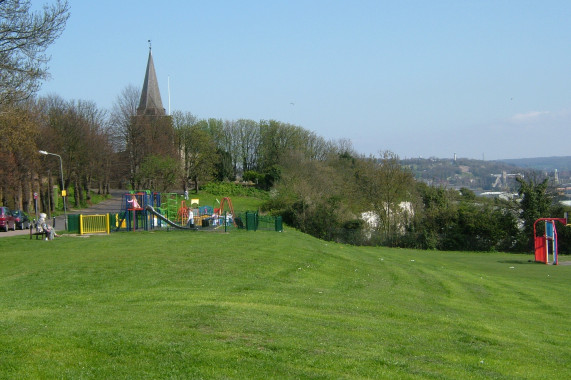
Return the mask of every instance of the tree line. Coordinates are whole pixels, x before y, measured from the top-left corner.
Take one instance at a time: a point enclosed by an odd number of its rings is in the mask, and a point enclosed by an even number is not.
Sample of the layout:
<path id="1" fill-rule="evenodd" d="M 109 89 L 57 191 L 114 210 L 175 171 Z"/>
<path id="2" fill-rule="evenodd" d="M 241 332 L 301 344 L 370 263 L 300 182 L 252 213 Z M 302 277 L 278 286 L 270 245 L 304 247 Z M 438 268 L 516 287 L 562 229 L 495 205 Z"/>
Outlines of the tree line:
<path id="1" fill-rule="evenodd" d="M 540 217 L 562 218 L 568 209 L 560 204 L 554 188 L 549 185 L 548 178 L 528 172 L 528 178 L 518 177 L 519 197 L 509 199 L 479 197 L 469 188 L 456 189 L 430 185 L 415 180 L 408 165 L 402 163 L 396 155 L 390 152 L 382 152 L 376 156 L 362 156 L 346 151 L 319 161 L 308 160 L 292 151 L 282 164 L 282 176 L 272 190 L 273 197 L 264 204 L 264 210 L 282 215 L 286 223 L 322 239 L 358 245 L 378 245 L 432 250 L 530 252 L 534 249 L 533 224 Z M 569 227 L 558 225 L 559 253 L 571 254 L 571 232 Z M 543 233 L 543 224 L 538 224 L 538 235 Z"/>
<path id="2" fill-rule="evenodd" d="M 124 94 L 119 96 L 111 112 L 98 108 L 94 102 L 79 100 L 67 101 L 56 95 L 28 99 L 5 107 L 0 117 L 0 132 L 9 138 L 3 140 L 0 152 L 0 168 L 1 172 L 0 199 L 12 207 L 30 210 L 32 193 L 40 193 L 41 208 L 54 210 L 52 186 L 69 190 L 71 205 L 79 207 L 86 202 L 92 189 L 103 195 L 112 187 L 164 191 L 176 189 L 199 191 L 200 185 L 212 180 L 233 181 L 240 178 L 268 191 L 279 176 L 279 167 L 287 152 L 296 151 L 308 159 L 319 160 L 334 152 L 339 151 L 345 142 L 328 141 L 301 127 L 273 120 L 262 121 L 244 120 L 199 119 L 188 112 L 177 111 L 172 114 L 145 123 L 136 118 L 136 108 L 139 91 L 129 86 L 125 92 L 133 95 L 128 108 Z M 39 155 L 39 149 L 61 155 L 64 173 L 60 173 L 59 161 L 53 157 Z M 63 185 L 55 179 L 64 177 Z"/>

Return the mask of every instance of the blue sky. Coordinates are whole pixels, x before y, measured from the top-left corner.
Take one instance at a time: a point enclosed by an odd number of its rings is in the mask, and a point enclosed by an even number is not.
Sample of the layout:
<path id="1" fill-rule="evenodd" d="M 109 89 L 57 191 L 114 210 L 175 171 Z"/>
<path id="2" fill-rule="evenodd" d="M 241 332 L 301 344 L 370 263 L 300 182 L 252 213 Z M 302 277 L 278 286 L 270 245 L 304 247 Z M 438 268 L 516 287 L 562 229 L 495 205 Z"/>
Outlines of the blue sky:
<path id="1" fill-rule="evenodd" d="M 57 94 L 66 99 L 92 100 L 102 109 L 110 109 L 126 85 L 142 86 L 148 53 L 148 40 L 152 39 L 153 57 L 164 105 L 168 110 L 168 85 L 170 77 L 170 109 L 190 112 L 200 118 L 275 120 L 298 125 L 328 139 L 349 138 L 358 152 L 371 155 L 388 149 L 403 157 L 462 157 L 491 159 L 571 155 L 571 22 L 571 1 L 475 1 L 366 1 L 362 0 L 190 1 L 70 0 L 71 14 L 66 30 L 49 50 L 51 79 L 43 85 L 40 94 Z"/>

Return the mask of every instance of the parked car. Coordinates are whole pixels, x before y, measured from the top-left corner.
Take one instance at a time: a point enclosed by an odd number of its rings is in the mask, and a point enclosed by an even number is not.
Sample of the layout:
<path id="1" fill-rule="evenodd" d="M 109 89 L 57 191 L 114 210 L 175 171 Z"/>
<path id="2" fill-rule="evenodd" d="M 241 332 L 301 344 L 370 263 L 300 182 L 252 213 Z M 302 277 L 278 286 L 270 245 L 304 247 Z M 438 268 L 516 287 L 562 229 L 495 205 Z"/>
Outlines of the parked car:
<path id="1" fill-rule="evenodd" d="M 15 225 L 13 217 L 11 212 L 9 208 L 5 207 L 0 207 L 0 229 L 3 229 L 6 233 L 10 228 L 15 231 Z"/>
<path id="2" fill-rule="evenodd" d="M 12 216 L 14 220 L 15 228 L 22 230 L 24 229 L 28 229 L 30 224 L 30 222 L 28 216 L 21 210 L 13 210 L 12 212 Z"/>

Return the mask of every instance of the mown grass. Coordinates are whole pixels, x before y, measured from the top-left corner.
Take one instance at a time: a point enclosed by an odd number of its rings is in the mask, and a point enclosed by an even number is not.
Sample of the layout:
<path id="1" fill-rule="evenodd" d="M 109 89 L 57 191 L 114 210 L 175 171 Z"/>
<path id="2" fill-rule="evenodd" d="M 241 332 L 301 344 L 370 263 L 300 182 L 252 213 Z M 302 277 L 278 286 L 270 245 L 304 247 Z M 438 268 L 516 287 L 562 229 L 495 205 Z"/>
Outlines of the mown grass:
<path id="1" fill-rule="evenodd" d="M 571 377 L 570 296 L 571 266 L 549 266 L 529 263 L 530 255 L 431 252 L 380 248 L 353 247 L 320 241 L 290 229 L 283 233 L 238 231 L 228 234 L 197 233 L 188 231 L 120 233 L 86 238 L 67 236 L 48 242 L 18 237 L 0 239 L 0 378 L 341 378 L 530 379 Z"/>

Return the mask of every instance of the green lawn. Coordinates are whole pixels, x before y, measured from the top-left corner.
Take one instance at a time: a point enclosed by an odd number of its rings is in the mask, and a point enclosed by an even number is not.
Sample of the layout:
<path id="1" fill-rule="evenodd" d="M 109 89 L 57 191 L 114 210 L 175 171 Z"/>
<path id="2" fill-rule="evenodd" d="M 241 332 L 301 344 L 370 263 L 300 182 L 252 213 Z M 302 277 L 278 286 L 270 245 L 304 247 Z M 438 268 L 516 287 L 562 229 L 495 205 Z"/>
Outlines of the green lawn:
<path id="1" fill-rule="evenodd" d="M 12 379 L 49 378 L 79 379 L 98 378 L 233 378 L 237 379 L 326 378 L 534 379 L 571 377 L 571 296 L 571 266 L 551 266 L 529 263 L 530 255 L 444 252 L 354 247 L 325 242 L 289 229 L 282 233 L 237 231 L 227 234 L 176 231 L 115 233 L 108 236 L 77 237 L 67 236 L 48 242 L 24 237 L 0 238 L 0 378 Z"/>

